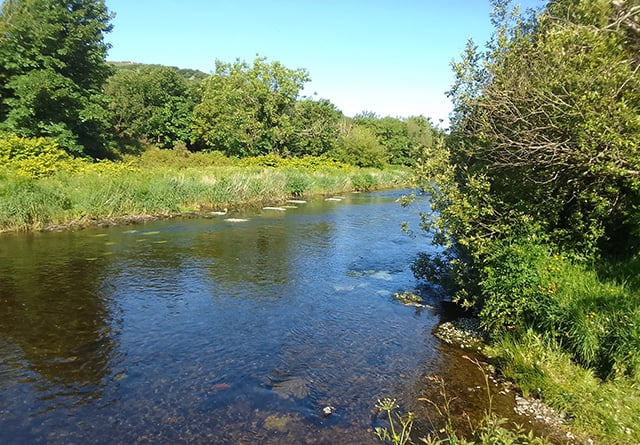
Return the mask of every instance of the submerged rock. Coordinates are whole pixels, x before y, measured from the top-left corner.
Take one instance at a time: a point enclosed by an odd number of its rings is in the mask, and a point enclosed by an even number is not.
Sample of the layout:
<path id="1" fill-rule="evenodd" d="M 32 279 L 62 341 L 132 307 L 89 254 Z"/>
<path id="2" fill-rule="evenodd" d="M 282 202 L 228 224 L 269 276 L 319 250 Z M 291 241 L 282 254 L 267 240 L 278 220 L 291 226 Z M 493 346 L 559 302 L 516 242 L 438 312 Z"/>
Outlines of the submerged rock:
<path id="1" fill-rule="evenodd" d="M 409 291 L 404 291 L 402 292 L 398 292 L 394 293 L 393 298 L 394 300 L 398 301 L 403 304 L 408 306 L 412 306 L 423 307 L 424 305 L 424 301 L 422 297 L 413 292 Z"/>
<path id="2" fill-rule="evenodd" d="M 463 349 L 470 349 L 481 350 L 484 340 L 484 334 L 481 329 L 478 318 L 458 318 L 458 319 L 440 324 L 436 329 L 434 333 L 435 336 L 446 343 L 458 346 Z"/>
<path id="3" fill-rule="evenodd" d="M 289 426 L 292 419 L 286 416 L 271 415 L 264 419 L 264 428 L 268 430 L 281 432 L 285 432 L 289 431 Z"/>

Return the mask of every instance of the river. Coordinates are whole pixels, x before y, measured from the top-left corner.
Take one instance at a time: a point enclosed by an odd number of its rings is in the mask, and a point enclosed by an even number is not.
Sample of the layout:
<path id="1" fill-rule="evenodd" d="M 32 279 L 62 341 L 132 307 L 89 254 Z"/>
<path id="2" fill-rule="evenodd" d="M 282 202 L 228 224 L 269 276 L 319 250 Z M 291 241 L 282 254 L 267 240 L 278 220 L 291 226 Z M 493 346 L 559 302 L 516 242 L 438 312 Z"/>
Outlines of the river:
<path id="1" fill-rule="evenodd" d="M 471 397 L 480 379 L 461 352 L 439 342 L 432 333 L 440 318 L 436 297 L 426 293 L 426 308 L 407 307 L 393 300 L 392 294 L 419 286 L 408 267 L 418 252 L 430 249 L 428 235 L 418 229 L 417 208 L 429 205 L 423 198 L 414 208 L 404 209 L 396 201 L 403 191 L 349 194 L 333 200 L 316 199 L 279 209 L 148 222 L 144 224 L 46 233 L 12 234 L 0 236 L 0 430 L 3 444 L 47 443 L 52 444 L 193 443 L 224 444 L 377 444 L 372 428 L 385 425 L 373 410 L 378 398 L 395 397 L 402 408 L 422 413 L 415 429 L 425 432 L 438 425 L 419 398 L 425 395 L 425 376 L 440 375 L 467 398 L 467 409 L 482 410 L 481 397 Z M 401 223 L 408 220 L 415 231 L 411 236 L 401 231 Z M 322 412 L 325 407 L 333 407 L 328 417 Z"/>

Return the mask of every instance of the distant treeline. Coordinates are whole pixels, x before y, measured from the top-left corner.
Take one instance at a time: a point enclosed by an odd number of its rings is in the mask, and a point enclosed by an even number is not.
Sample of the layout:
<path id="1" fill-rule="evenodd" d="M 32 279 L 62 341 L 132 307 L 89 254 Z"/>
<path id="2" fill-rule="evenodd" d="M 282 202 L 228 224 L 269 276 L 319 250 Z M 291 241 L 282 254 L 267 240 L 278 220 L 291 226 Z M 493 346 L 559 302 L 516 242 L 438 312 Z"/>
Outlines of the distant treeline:
<path id="1" fill-rule="evenodd" d="M 108 47 L 103 36 L 110 31 L 112 15 L 102 0 L 4 0 L 0 11 L 0 130 L 24 137 L 49 137 L 70 154 L 95 158 L 116 158 L 150 143 L 164 148 L 185 147 L 193 151 L 220 151 L 229 156 L 242 157 L 273 154 L 283 157 L 314 155 L 323 155 L 359 166 L 379 167 L 388 163 L 410 165 L 421 150 L 430 146 L 437 130 L 430 120 L 422 116 L 405 118 L 379 117 L 372 113 L 363 113 L 353 118 L 346 117 L 329 100 L 301 97 L 301 91 L 310 78 L 306 69 L 292 69 L 258 56 L 252 63 L 239 60 L 229 63 L 218 61 L 211 75 L 195 70 L 128 62 L 106 63 Z"/>
<path id="2" fill-rule="evenodd" d="M 349 119 L 328 100 L 300 97 L 300 92 L 310 76 L 304 69 L 290 69 L 277 62 L 268 62 L 265 58 L 257 57 L 252 64 L 238 60 L 231 63 L 217 62 L 215 72 L 210 75 L 197 71 L 164 66 L 127 63 L 112 64 L 116 72 L 106 80 L 105 91 L 109 101 L 109 110 L 116 138 L 120 141 L 144 141 L 167 148 L 183 143 L 191 150 L 219 150 L 230 156 L 242 157 L 272 154 L 283 156 L 328 155 L 339 160 L 366 167 L 379 167 L 387 163 L 411 165 L 419 152 L 432 145 L 435 128 L 429 119 L 421 116 L 406 118 L 380 117 L 372 113 L 364 112 Z"/>

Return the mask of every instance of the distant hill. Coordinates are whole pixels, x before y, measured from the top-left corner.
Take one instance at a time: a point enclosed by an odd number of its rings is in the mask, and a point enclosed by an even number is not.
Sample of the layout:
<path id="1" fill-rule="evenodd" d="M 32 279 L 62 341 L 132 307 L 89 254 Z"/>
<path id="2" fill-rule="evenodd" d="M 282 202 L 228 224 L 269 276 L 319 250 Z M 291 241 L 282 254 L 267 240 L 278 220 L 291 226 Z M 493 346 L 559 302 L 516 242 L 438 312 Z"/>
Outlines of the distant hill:
<path id="1" fill-rule="evenodd" d="M 122 62 L 118 61 L 109 61 L 106 63 L 120 70 L 138 70 L 147 67 L 162 67 L 165 65 L 157 64 L 148 64 L 126 61 Z M 186 79 L 191 80 L 200 81 L 210 76 L 211 75 L 199 70 L 182 68 L 171 66 L 166 67 L 174 70 Z"/>

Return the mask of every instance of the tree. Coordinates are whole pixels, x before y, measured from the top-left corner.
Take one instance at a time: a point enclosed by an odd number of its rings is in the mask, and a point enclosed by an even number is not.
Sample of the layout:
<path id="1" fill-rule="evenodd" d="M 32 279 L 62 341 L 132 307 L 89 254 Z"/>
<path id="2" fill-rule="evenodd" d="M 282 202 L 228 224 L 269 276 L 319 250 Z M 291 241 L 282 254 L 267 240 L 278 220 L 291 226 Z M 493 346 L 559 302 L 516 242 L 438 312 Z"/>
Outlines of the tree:
<path id="1" fill-rule="evenodd" d="M 638 41 L 628 38 L 640 9 L 631 2 L 554 0 L 540 16 L 527 18 L 511 11 L 508 1 L 496 1 L 494 19 L 497 29 L 486 54 L 480 53 L 470 44 L 462 60 L 454 65 L 457 79 L 450 93 L 455 105 L 451 143 L 452 162 L 458 166 L 457 180 L 462 187 L 469 183 L 469 176 L 483 177 L 489 182 L 491 196 L 496 204 L 496 215 L 520 214 L 529 216 L 543 225 L 553 241 L 569 248 L 589 253 L 608 241 L 638 249 L 639 226 L 636 208 L 640 203 L 640 122 L 640 65 L 634 48 Z M 491 227 L 490 220 L 476 227 Z"/>
<path id="2" fill-rule="evenodd" d="M 409 150 L 407 154 L 409 159 L 403 162 L 411 166 L 415 161 L 427 149 L 433 147 L 436 137 L 441 131 L 434 126 L 430 119 L 423 116 L 412 116 L 405 120 L 409 142 Z"/>
<path id="3" fill-rule="evenodd" d="M 105 91 L 109 98 L 109 104 L 116 133 L 122 138 L 128 138 L 152 142 L 167 148 L 179 143 L 188 143 L 191 138 L 191 114 L 195 104 L 194 97 L 195 84 L 187 81 L 176 69 L 160 66 L 140 66 L 136 69 L 120 69 L 106 82 Z"/>
<path id="4" fill-rule="evenodd" d="M 352 120 L 344 119 L 341 126 L 341 137 L 339 145 L 332 154 L 339 160 L 361 167 L 367 167 L 382 168 L 388 161 L 388 155 L 385 147 L 381 145 L 374 132 L 366 126 L 355 124 Z"/>
<path id="5" fill-rule="evenodd" d="M 202 101 L 194 108 L 194 142 L 201 142 L 209 148 L 225 151 L 228 155 L 239 156 L 252 156 L 272 153 L 282 155 L 288 152 L 288 146 L 293 131 L 292 118 L 295 108 L 296 100 L 305 82 L 310 80 L 307 71 L 303 69 L 288 69 L 278 62 L 267 63 L 265 58 L 257 57 L 251 66 L 245 62 L 238 60 L 230 64 L 217 61 L 215 74 L 202 82 Z"/>
<path id="6" fill-rule="evenodd" d="M 295 105 L 292 120 L 292 130 L 289 148 L 290 155 L 301 156 L 307 155 L 318 156 L 331 151 L 335 148 L 339 140 L 339 129 L 338 124 L 343 114 L 329 101 L 325 99 L 321 99 L 317 101 L 309 99 L 299 100 Z"/>
<path id="7" fill-rule="evenodd" d="M 389 162 L 395 164 L 403 164 L 409 161 L 408 151 L 409 145 L 407 127 L 404 121 L 400 119 L 387 116 L 383 118 L 378 117 L 375 113 L 368 112 L 364 112 L 354 117 L 354 123 L 368 128 L 375 134 L 380 144 L 387 150 L 388 154 Z"/>
<path id="8" fill-rule="evenodd" d="M 0 11 L 0 103 L 0 119 L 3 127 L 23 136 L 49 136 L 57 139 L 62 147 L 75 154 L 104 156 L 109 137 L 109 127 L 102 87 L 111 71 L 105 60 L 109 46 L 103 39 L 105 33 L 111 30 L 111 16 L 102 0 L 5 0 Z"/>

